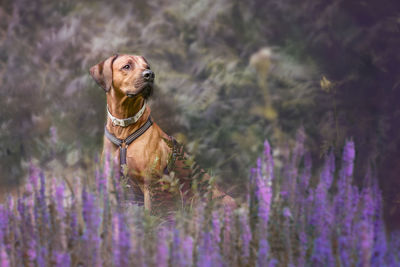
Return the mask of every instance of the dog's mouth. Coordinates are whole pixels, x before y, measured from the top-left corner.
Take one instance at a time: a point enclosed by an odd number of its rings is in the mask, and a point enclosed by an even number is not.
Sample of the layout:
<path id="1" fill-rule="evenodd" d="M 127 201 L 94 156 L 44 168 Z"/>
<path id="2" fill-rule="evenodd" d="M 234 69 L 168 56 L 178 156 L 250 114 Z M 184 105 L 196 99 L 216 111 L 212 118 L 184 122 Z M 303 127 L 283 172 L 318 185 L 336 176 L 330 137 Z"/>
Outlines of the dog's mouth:
<path id="1" fill-rule="evenodd" d="M 139 95 L 142 95 L 145 99 L 149 98 L 152 94 L 153 90 L 153 82 L 145 82 L 138 88 L 140 89 L 136 92 L 132 92 L 128 91 L 126 94 L 128 97 L 133 98 Z"/>

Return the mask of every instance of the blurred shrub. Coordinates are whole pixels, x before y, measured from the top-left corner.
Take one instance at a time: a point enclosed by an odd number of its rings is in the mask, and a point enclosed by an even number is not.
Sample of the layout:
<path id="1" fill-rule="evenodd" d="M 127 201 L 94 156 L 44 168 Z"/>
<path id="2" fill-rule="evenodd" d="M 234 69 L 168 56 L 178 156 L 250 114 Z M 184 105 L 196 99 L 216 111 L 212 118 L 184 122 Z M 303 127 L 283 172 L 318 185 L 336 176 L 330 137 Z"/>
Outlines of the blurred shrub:
<path id="1" fill-rule="evenodd" d="M 276 116 L 294 109 L 299 106 L 296 102 L 291 103 L 290 98 L 296 99 L 310 86 L 298 80 L 294 75 L 308 81 L 312 73 L 302 73 L 302 66 L 295 74 L 281 72 L 291 65 L 276 49 L 270 53 L 272 58 L 260 58 L 258 65 L 267 60 L 271 70 L 264 74 L 249 66 L 250 57 L 267 39 L 258 35 L 259 27 L 251 27 L 255 20 L 244 5 L 234 1 L 196 1 L 183 3 L 148 1 L 144 3 L 129 3 L 115 2 L 105 5 L 88 2 L 28 2 L 21 0 L 2 6 L 1 13 L 8 14 L 2 28 L 2 51 L 8 51 L 1 57 L 2 71 L 2 110 L 2 162 L 8 162 L 3 168 L 3 180 L 20 176 L 20 161 L 36 158 L 43 164 L 48 164 L 56 157 L 62 161 L 78 149 L 84 158 L 99 150 L 102 139 L 104 116 L 104 94 L 90 78 L 87 71 L 89 67 L 115 52 L 138 53 L 147 57 L 156 73 L 158 88 L 152 103 L 153 116 L 168 133 L 179 136 L 204 167 L 213 169 L 216 175 L 226 180 L 238 181 L 247 176 L 249 163 L 255 160 L 256 155 L 262 148 L 257 141 L 270 134 L 278 141 L 286 130 L 293 130 L 300 125 L 300 121 L 281 123 Z M 50 127 L 54 127 L 58 134 L 57 149 L 50 141 Z M 306 106 L 312 103 L 303 95 L 299 101 Z M 54 10 L 51 16 L 46 16 L 48 10 Z M 78 159 L 75 164 L 85 167 Z M 10 173 L 5 166 L 12 166 Z M 287 91 L 289 95 L 283 95 L 283 90 Z"/>

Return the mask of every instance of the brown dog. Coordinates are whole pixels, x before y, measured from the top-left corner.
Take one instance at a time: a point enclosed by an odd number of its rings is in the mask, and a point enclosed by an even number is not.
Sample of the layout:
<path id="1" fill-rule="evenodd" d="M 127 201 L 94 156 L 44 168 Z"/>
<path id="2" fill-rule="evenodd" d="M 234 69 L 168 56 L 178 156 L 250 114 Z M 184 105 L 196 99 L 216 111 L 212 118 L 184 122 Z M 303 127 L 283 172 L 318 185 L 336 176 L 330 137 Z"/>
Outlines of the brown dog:
<path id="1" fill-rule="evenodd" d="M 151 209 L 151 194 L 150 185 L 154 184 L 154 179 L 160 179 L 165 172 L 173 171 L 179 174 L 179 182 L 184 183 L 183 190 L 189 190 L 191 181 L 187 178 L 192 174 L 184 168 L 185 164 L 180 157 L 172 159 L 171 155 L 176 155 L 175 147 L 170 144 L 176 144 L 173 138 L 164 133 L 158 125 L 150 120 L 150 109 L 146 104 L 146 100 L 151 94 L 153 89 L 154 75 L 144 57 L 133 55 L 115 55 L 92 67 L 89 72 L 93 78 L 106 91 L 108 115 L 105 131 L 103 153 L 109 151 L 118 158 L 122 165 L 126 163 L 128 170 L 128 176 L 130 181 L 139 188 L 143 195 L 145 209 Z M 212 193 L 213 198 L 222 198 L 225 205 L 235 206 L 234 199 L 215 188 Z M 175 168 L 171 170 L 171 159 Z"/>

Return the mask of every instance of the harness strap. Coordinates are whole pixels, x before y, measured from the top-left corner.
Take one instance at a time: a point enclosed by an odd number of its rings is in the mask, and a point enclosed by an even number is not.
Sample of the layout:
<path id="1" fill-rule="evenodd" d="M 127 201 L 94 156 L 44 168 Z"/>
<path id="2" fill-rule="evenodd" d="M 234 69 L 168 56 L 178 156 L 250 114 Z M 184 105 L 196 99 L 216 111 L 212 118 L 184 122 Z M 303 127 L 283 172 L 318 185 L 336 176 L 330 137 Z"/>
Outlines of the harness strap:
<path id="1" fill-rule="evenodd" d="M 151 117 L 149 117 L 146 123 L 136 131 L 125 139 L 124 142 L 126 145 L 127 147 L 130 144 L 139 137 L 145 132 L 147 131 L 147 129 L 151 127 L 153 123 L 151 119 Z"/>
<path id="2" fill-rule="evenodd" d="M 120 164 L 122 169 L 122 165 L 126 164 L 127 162 L 126 163 L 126 158 L 127 148 L 125 147 L 120 147 Z"/>
<path id="3" fill-rule="evenodd" d="M 151 119 L 151 117 L 149 117 L 145 124 L 142 126 L 132 134 L 125 139 L 123 140 L 116 137 L 111 133 L 107 130 L 106 125 L 105 128 L 105 136 L 115 145 L 119 147 L 120 153 L 120 171 L 122 175 L 123 173 L 123 165 L 127 164 L 127 148 L 132 142 L 138 138 L 151 127 L 153 123 Z M 138 184 L 134 181 L 139 190 L 141 191 L 141 190 Z"/>
<path id="4" fill-rule="evenodd" d="M 110 141 L 114 144 L 120 147 L 122 144 L 123 142 L 124 141 L 116 137 L 108 131 L 106 127 L 105 128 L 105 135 L 109 140 Z"/>
<path id="5" fill-rule="evenodd" d="M 108 131 L 106 127 L 105 128 L 105 134 L 108 139 L 114 144 L 120 147 L 124 144 L 127 146 L 133 142 L 135 140 L 140 137 L 143 133 L 147 131 L 147 129 L 151 127 L 153 123 L 150 117 L 149 117 L 145 124 L 137 130 L 132 134 L 125 139 L 120 139 L 116 137 Z"/>
<path id="6" fill-rule="evenodd" d="M 144 133 L 151 127 L 153 123 L 151 117 L 149 117 L 145 124 L 125 139 L 123 140 L 116 137 L 108 131 L 105 126 L 105 136 L 115 145 L 119 147 L 120 151 L 120 170 L 123 175 L 123 165 L 127 164 L 127 149 L 130 144 Z M 177 149 L 178 147 L 178 143 L 174 137 L 170 136 L 170 140 L 172 141 L 172 153 L 170 161 L 167 165 L 164 170 L 164 174 L 168 174 L 171 172 L 179 152 Z M 139 186 L 135 180 L 134 183 L 142 194 L 143 194 Z M 137 199 L 139 199 L 139 196 L 133 196 Z"/>

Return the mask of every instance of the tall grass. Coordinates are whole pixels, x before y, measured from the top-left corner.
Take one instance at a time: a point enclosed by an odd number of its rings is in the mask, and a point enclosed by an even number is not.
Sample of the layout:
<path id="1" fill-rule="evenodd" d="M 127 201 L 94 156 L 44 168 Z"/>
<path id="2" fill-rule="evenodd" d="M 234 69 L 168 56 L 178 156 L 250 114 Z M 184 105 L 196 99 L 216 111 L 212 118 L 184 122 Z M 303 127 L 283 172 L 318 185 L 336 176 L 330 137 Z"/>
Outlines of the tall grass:
<path id="1" fill-rule="evenodd" d="M 105 180 L 113 173 L 109 165 L 97 172 L 94 184 L 84 183 L 78 178 L 69 184 L 44 177 L 40 169 L 32 167 L 30 176 L 23 191 L 18 198 L 9 196 L 5 204 L 0 206 L 0 256 L 1 266 L 400 266 L 400 235 L 396 232 L 387 237 L 382 215 L 382 197 L 375 180 L 369 172 L 361 189 L 354 185 L 352 180 L 355 151 L 354 142 L 348 141 L 345 146 L 340 168 L 336 167 L 333 154 L 327 155 L 321 172 L 318 177 L 312 175 L 310 158 L 299 141 L 290 158 L 284 162 L 280 172 L 275 168 L 270 146 L 267 140 L 264 145 L 264 153 L 252 170 L 248 183 L 247 198 L 235 211 L 212 202 L 199 203 L 190 209 L 179 210 L 167 219 L 145 212 L 142 207 L 125 202 L 123 191 L 116 176 L 116 191 L 110 194 Z M 115 193 L 116 201 L 111 201 L 111 195 Z"/>

